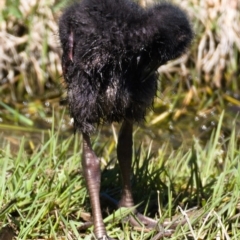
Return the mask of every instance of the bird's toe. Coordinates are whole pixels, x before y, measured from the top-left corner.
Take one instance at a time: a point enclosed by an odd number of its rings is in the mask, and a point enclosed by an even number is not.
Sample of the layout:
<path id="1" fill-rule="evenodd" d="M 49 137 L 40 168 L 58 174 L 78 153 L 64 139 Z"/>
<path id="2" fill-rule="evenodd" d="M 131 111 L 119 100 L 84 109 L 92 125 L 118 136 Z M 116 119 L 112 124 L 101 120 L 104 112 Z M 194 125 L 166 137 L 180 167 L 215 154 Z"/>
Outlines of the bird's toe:
<path id="1" fill-rule="evenodd" d="M 158 223 L 157 221 L 153 219 L 143 215 L 142 214 L 137 212 L 135 215 L 131 215 L 129 218 L 129 221 L 132 226 L 137 227 L 141 227 L 143 226 L 147 228 L 148 229 L 153 229 L 157 228 L 159 224 Z"/>

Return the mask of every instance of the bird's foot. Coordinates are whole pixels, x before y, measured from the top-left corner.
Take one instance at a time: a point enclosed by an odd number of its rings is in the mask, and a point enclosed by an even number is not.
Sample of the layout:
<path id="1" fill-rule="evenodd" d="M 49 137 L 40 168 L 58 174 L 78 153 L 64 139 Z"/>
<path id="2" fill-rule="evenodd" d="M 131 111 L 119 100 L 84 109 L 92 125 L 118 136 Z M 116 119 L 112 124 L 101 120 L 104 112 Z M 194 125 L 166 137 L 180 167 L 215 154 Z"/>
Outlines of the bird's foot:
<path id="1" fill-rule="evenodd" d="M 143 228 L 147 231 L 155 230 L 156 234 L 155 236 L 150 239 L 154 240 L 158 240 L 161 239 L 165 237 L 171 237 L 171 236 L 175 231 L 178 226 L 182 226 L 186 223 L 186 219 L 181 216 L 183 215 L 177 215 L 171 219 L 165 219 L 164 222 L 160 223 L 159 222 L 140 213 L 135 210 L 133 210 L 133 212 L 125 218 L 124 222 L 129 222 L 130 226 L 131 226 L 137 231 L 141 231 L 144 229 Z M 81 231 L 82 231 L 87 229 L 93 225 L 92 218 L 89 214 L 84 214 L 82 217 L 86 222 L 77 229 Z M 101 194 L 102 199 L 108 204 L 106 205 L 110 205 L 115 209 L 119 208 L 118 203 L 115 199 L 106 194 Z M 106 235 L 102 237 L 96 239 L 103 240 L 116 240 Z M 188 210 L 187 215 L 191 216 L 191 212 L 196 212 L 196 211 L 195 207 L 193 210 Z"/>
<path id="2" fill-rule="evenodd" d="M 152 239 L 153 240 L 157 240 L 161 239 L 165 237 L 171 237 L 171 236 L 178 225 L 182 225 L 186 222 L 184 221 L 174 221 L 176 222 L 167 221 L 162 224 L 155 220 L 146 216 L 145 216 L 138 212 L 132 214 L 128 217 L 126 219 L 135 230 L 139 230 L 140 231 L 144 228 L 148 230 L 153 230 L 155 229 L 157 233 Z M 93 221 L 87 221 L 77 229 L 81 231 L 82 231 L 87 229 L 93 225 Z M 106 235 L 96 239 L 101 240 L 116 240 Z"/>
<path id="3" fill-rule="evenodd" d="M 92 226 L 93 226 L 93 222 L 91 221 L 87 221 L 85 222 L 79 227 L 78 228 L 79 231 L 82 231 L 87 229 Z"/>
<path id="4" fill-rule="evenodd" d="M 82 231 L 87 229 L 93 225 L 93 222 L 89 221 L 90 222 L 86 222 L 77 229 L 81 231 Z M 104 240 L 117 240 L 106 235 L 101 236 L 103 237 L 100 237 L 96 238 L 96 237 L 93 239 Z"/>
<path id="5" fill-rule="evenodd" d="M 156 230 L 157 234 L 153 239 L 153 240 L 157 240 L 166 237 L 170 237 L 174 232 L 174 231 L 178 225 L 178 221 L 176 222 L 167 221 L 162 224 L 161 224 L 157 221 L 142 214 L 136 211 L 133 212 L 133 213 L 126 218 L 126 222 L 129 222 L 131 226 L 135 229 L 140 231 L 144 228 L 148 230 Z M 107 202 L 107 204 L 112 206 L 113 208 L 117 209 L 119 208 L 119 204 L 115 199 L 104 193 L 102 193 L 101 196 L 102 199 Z M 184 225 L 181 222 L 180 225 Z"/>
<path id="6" fill-rule="evenodd" d="M 84 223 L 79 227 L 78 228 L 79 231 L 83 231 L 93 226 L 94 225 L 92 220 L 91 222 L 91 218 L 92 218 L 89 214 L 82 214 L 82 218 L 83 218 L 87 221 Z M 103 240 L 117 240 L 115 239 L 110 237 L 104 234 L 102 235 L 104 236 L 99 237 L 95 236 L 94 239 Z"/>
<path id="7" fill-rule="evenodd" d="M 133 227 L 137 230 L 142 230 L 143 227 L 149 230 L 151 230 L 155 229 L 157 233 L 152 239 L 153 240 L 157 240 L 161 239 L 165 237 L 172 237 L 170 236 L 174 233 L 174 229 L 164 229 L 163 225 L 162 225 L 157 221 L 153 219 L 143 215 L 137 212 L 136 214 L 129 216 L 129 218 L 128 220 L 132 227 Z"/>
<path id="8" fill-rule="evenodd" d="M 147 228 L 148 229 L 155 229 L 159 225 L 157 221 L 153 219 L 143 215 L 138 212 L 137 212 L 133 215 L 129 216 L 129 220 L 130 224 L 134 227 L 143 227 L 143 226 Z"/>

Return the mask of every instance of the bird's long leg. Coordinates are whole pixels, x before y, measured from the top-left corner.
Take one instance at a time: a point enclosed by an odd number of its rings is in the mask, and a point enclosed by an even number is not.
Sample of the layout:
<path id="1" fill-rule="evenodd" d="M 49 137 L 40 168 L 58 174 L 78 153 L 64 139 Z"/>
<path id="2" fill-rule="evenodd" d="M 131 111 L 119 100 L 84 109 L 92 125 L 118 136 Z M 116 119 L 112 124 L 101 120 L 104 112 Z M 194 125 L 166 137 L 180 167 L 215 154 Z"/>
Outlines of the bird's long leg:
<path id="1" fill-rule="evenodd" d="M 122 181 L 123 185 L 122 194 L 121 198 L 119 202 L 119 207 L 133 207 L 134 203 L 132 195 L 131 184 L 130 180 L 131 176 L 132 151 L 132 136 L 133 126 L 131 122 L 126 120 L 124 120 L 121 127 L 118 139 L 117 151 L 117 155 L 119 163 L 122 176 Z"/>
<path id="2" fill-rule="evenodd" d="M 100 167 L 100 161 L 92 149 L 92 148 L 89 135 L 83 133 L 83 154 L 82 163 L 84 175 L 90 197 L 93 219 L 94 229 L 94 233 L 97 239 L 111 239 L 107 237 L 107 235 L 106 230 L 103 222 L 101 210 L 99 197 L 100 187 L 101 172 Z"/>
<path id="3" fill-rule="evenodd" d="M 121 198 L 119 202 L 119 207 L 132 207 L 135 205 L 134 204 L 131 187 L 131 182 L 130 180 L 132 172 L 131 173 L 132 153 L 132 136 L 133 126 L 131 122 L 127 120 L 125 120 L 122 125 L 119 135 L 118 139 L 117 154 L 121 172 L 123 185 L 122 194 Z M 141 214 L 136 211 L 135 214 L 136 214 L 136 218 L 132 217 L 131 216 L 129 220 L 132 225 L 137 226 L 145 225 L 148 228 L 155 228 L 157 225 L 157 221 L 156 221 Z M 141 224 L 139 224 L 140 221 Z"/>
<path id="4" fill-rule="evenodd" d="M 83 154 L 82 163 L 84 175 L 86 182 L 90 198 L 92 209 L 93 221 L 94 229 L 94 233 L 97 239 L 106 240 L 114 240 L 107 236 L 106 230 L 103 222 L 101 210 L 99 197 L 101 172 L 100 171 L 100 161 L 97 157 L 93 150 L 91 145 L 90 138 L 87 134 L 83 134 Z M 123 189 L 121 199 L 119 202 L 119 207 L 133 207 L 134 203 L 132 194 L 130 178 L 131 176 L 132 150 L 132 123 L 126 120 L 125 120 L 121 128 L 118 141 L 117 152 L 120 167 L 122 175 L 123 185 Z M 132 226 L 136 226 L 140 227 L 143 225 L 148 228 L 155 228 L 158 222 L 141 214 L 136 211 L 134 216 L 136 217 L 130 216 L 129 221 Z M 163 236 L 169 236 L 170 232 L 163 232 L 161 235 L 157 234 L 157 239 L 159 239 Z M 158 229 L 161 231 L 163 229 Z"/>

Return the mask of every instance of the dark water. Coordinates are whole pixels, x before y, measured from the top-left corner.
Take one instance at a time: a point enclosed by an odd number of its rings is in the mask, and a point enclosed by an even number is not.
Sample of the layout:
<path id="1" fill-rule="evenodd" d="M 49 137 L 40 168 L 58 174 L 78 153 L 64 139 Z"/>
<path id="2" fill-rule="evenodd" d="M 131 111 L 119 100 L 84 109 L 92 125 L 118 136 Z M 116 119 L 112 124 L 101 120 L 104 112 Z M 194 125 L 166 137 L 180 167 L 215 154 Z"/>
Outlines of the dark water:
<path id="1" fill-rule="evenodd" d="M 184 113 L 177 118 L 167 111 L 162 113 L 155 112 L 150 114 L 144 122 L 135 126 L 134 133 L 134 140 L 136 144 L 147 148 L 151 145 L 153 152 L 157 151 L 163 144 L 169 144 L 172 150 L 180 147 L 189 148 L 193 142 L 193 138 L 197 138 L 202 144 L 206 144 L 211 136 L 213 130 L 217 128 L 222 111 L 215 108 L 204 112 L 196 113 L 194 109 Z M 51 106 L 49 105 L 44 111 L 46 115 L 36 114 L 32 118 L 34 125 L 32 126 L 26 126 L 20 122 L 11 124 L 8 119 L 2 119 L 0 125 L 0 148 L 4 148 L 8 144 L 10 145 L 12 153 L 17 153 L 23 136 L 25 139 L 25 150 L 30 153 L 49 138 L 50 133 L 53 128 L 55 132 L 59 131 L 61 138 L 69 138 L 73 133 L 72 124 L 67 112 L 66 107 L 58 106 L 54 111 L 50 110 Z M 240 107 L 236 106 L 228 106 L 225 110 L 221 133 L 224 138 L 229 137 L 234 126 L 236 126 L 237 132 L 240 128 L 240 116 L 239 118 Z M 114 133 L 116 139 L 120 126 L 115 123 L 111 126 L 102 126 L 99 132 L 91 138 L 96 139 L 98 135 L 101 137 L 97 139 L 103 143 L 114 139 Z M 166 117 L 159 121 L 155 121 L 162 114 Z"/>

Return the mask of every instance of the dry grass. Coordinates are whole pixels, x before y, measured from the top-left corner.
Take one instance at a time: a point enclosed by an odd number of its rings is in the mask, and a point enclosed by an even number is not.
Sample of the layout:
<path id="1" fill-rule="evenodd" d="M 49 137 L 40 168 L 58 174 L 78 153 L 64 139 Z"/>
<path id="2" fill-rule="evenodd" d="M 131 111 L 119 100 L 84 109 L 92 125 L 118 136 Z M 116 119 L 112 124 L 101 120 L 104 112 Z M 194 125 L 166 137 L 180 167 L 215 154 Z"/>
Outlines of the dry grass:
<path id="1" fill-rule="evenodd" d="M 220 87 L 230 81 L 239 73 L 239 65 L 240 61 L 239 57 L 240 49 L 240 2 L 237 0 L 222 0 L 224 1 L 216 0 L 186 0 L 181 2 L 182 4 L 189 14 L 194 25 L 196 36 L 195 42 L 191 54 L 191 58 L 194 58 L 194 67 L 196 70 L 199 81 L 204 80 L 209 83 L 213 82 L 216 87 Z"/>
<path id="2" fill-rule="evenodd" d="M 61 75 L 60 54 L 57 25 L 59 10 L 64 4 L 63 1 L 54 1 L 20 0 L 12 4 L 8 2 L 0 6 L 3 12 L 0 28 L 0 52 L 2 60 L 0 64 L 0 92 L 7 89 L 10 90 L 12 100 L 22 100 L 22 98 L 37 97 L 44 94 L 46 89 L 57 86 Z M 236 88 L 239 71 L 240 35 L 240 2 L 237 0 L 224 1 L 210 0 L 176 0 L 174 1 L 187 11 L 192 21 L 196 36 L 192 46 L 191 51 L 181 58 L 171 62 L 160 68 L 160 72 L 164 73 L 168 76 L 175 73 L 180 74 L 185 78 L 190 76 L 194 81 L 201 82 L 206 82 L 212 86 L 220 87 L 234 83 L 235 88 Z M 144 5 L 143 0 L 140 4 Z"/>
<path id="3" fill-rule="evenodd" d="M 57 18 L 53 6 L 56 4 L 54 0 L 47 1 L 27 0 L 18 1 L 13 4 L 9 1 L 2 10 L 3 16 L 0 27 L 0 52 L 2 60 L 0 64 L 0 92 L 6 90 L 14 101 L 38 97 L 44 94 L 46 89 L 51 87 L 51 83 L 59 81 L 59 77 L 61 73 L 60 56 L 60 51 L 58 39 Z"/>
<path id="4" fill-rule="evenodd" d="M 216 0 L 182 0 L 184 1 L 175 0 L 176 3 L 186 10 L 190 17 L 195 31 L 195 38 L 190 53 L 181 60 L 178 59 L 162 67 L 162 72 L 181 72 L 186 76 L 190 76 L 198 82 L 206 82 L 209 86 L 221 87 L 232 84 L 237 78 L 239 81 L 239 68 L 240 60 L 239 56 L 240 50 L 240 2 L 237 0 L 224 1 Z"/>

